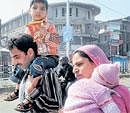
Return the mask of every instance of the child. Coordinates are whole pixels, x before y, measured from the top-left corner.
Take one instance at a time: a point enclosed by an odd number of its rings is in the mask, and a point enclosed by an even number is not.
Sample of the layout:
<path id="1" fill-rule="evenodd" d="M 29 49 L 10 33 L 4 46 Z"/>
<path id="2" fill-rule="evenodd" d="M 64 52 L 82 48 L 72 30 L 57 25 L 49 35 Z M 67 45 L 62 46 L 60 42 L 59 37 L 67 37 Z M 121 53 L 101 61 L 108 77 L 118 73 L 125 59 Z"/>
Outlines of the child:
<path id="1" fill-rule="evenodd" d="M 59 44 L 59 37 L 55 27 L 54 24 L 48 22 L 47 16 L 48 4 L 47 0 L 32 0 L 31 4 L 30 5 L 30 9 L 29 9 L 31 17 L 32 17 L 32 22 L 31 22 L 27 24 L 26 33 L 29 34 L 34 37 L 34 42 L 35 40 L 37 44 L 39 48 L 38 47 L 39 53 L 40 54 L 44 54 L 44 55 L 48 54 L 55 55 L 57 54 L 57 48 Z"/>
<path id="2" fill-rule="evenodd" d="M 69 88 L 68 95 L 69 95 L 65 103 L 64 109 L 63 112 L 66 113 L 104 113 L 128 113 L 126 112 L 122 111 L 114 100 L 111 95 L 113 94 L 118 95 L 118 92 L 114 91 L 114 89 L 113 88 L 119 85 L 119 68 L 117 64 L 102 64 L 95 68 L 91 78 L 89 79 L 83 78 L 85 79 L 81 79 L 74 84 L 73 83 L 71 88 Z M 122 98 L 128 98 L 129 101 L 130 97 L 130 93 L 129 96 L 124 97 Z M 130 108 L 130 104 L 129 103 L 127 108 Z M 80 90 L 76 90 L 75 92 L 75 88 Z M 73 88 L 73 92 L 71 91 Z M 85 92 L 81 94 L 81 92 Z M 124 99 L 126 100 L 128 99 Z"/>

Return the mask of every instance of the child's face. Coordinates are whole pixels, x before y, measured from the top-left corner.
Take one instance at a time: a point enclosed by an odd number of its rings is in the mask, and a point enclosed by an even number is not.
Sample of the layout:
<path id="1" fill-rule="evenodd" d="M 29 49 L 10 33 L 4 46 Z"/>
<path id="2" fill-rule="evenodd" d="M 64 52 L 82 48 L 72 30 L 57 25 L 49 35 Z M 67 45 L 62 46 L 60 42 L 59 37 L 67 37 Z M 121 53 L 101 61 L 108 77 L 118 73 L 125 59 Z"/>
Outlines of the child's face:
<path id="1" fill-rule="evenodd" d="M 33 21 L 41 20 L 45 18 L 46 18 L 47 12 L 45 5 L 42 3 L 37 3 L 37 2 L 33 4 L 30 8 L 30 14 L 32 18 Z"/>

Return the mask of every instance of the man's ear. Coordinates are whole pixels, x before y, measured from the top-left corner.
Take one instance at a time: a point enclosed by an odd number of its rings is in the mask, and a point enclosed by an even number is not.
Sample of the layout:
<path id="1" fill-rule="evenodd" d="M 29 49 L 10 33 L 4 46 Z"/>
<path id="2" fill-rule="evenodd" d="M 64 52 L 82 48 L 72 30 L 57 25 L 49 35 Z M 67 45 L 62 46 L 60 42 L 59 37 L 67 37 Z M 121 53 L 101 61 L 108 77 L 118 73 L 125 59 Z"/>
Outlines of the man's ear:
<path id="1" fill-rule="evenodd" d="M 32 48 L 29 48 L 27 52 L 28 55 L 33 56 L 34 56 L 34 52 Z"/>

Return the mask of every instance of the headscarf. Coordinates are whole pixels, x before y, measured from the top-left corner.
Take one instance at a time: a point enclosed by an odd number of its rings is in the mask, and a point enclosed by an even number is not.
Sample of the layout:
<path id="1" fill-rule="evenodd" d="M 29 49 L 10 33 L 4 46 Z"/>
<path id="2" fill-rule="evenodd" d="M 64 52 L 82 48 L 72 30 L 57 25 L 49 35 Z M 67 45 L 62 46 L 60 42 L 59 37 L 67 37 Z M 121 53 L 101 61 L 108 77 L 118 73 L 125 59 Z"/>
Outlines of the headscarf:
<path id="1" fill-rule="evenodd" d="M 105 54 L 103 50 L 96 45 L 87 45 L 83 46 L 77 49 L 76 52 L 78 50 L 82 51 L 90 57 L 91 59 L 96 65 L 97 66 L 101 64 L 110 63 L 110 62 Z"/>
<path id="2" fill-rule="evenodd" d="M 118 64 L 116 63 L 112 64 L 102 64 L 95 68 L 92 74 L 92 79 L 98 83 L 102 85 L 105 85 L 107 87 L 112 88 L 118 85 L 119 85 L 119 74 L 120 70 L 119 72 L 120 69 Z"/>

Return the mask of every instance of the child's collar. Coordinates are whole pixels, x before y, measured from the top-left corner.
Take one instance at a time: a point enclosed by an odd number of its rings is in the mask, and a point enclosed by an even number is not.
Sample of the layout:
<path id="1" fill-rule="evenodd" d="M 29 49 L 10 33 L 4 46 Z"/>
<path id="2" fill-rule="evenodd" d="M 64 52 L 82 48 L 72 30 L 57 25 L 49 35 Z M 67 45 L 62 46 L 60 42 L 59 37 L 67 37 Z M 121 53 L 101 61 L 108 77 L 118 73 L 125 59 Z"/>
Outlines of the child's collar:
<path id="1" fill-rule="evenodd" d="M 47 18 L 43 18 L 45 19 L 35 21 L 35 20 L 32 21 L 27 24 L 28 25 L 34 24 L 38 24 L 43 22 L 44 24 L 44 22 L 47 23 Z"/>
<path id="2" fill-rule="evenodd" d="M 40 21 L 32 21 L 27 24 L 27 25 L 36 24 L 44 22 L 43 20 L 38 20 Z"/>

